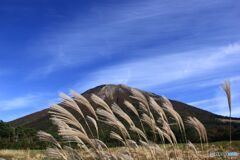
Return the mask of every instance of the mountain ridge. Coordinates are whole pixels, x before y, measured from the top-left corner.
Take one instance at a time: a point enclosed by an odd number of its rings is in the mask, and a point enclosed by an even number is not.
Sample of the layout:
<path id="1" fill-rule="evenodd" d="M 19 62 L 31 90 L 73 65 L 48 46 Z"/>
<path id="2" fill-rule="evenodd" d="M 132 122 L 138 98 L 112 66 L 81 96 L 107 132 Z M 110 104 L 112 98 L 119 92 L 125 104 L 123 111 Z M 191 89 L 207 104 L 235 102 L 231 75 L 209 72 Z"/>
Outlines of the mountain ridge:
<path id="1" fill-rule="evenodd" d="M 215 134 L 228 128 L 227 117 L 215 114 L 182 102 L 174 100 L 170 100 L 174 108 L 181 116 L 185 120 L 187 116 L 192 116 L 196 117 L 205 125 L 207 129 L 209 134 L 209 138 L 215 140 L 220 140 Z M 130 94 L 131 87 L 121 84 L 117 85 L 111 84 L 102 85 L 89 89 L 81 94 L 90 101 L 91 94 L 95 94 L 105 100 L 107 104 L 111 105 L 112 103 L 116 103 L 122 106 L 123 104 L 123 100 L 127 100 L 134 104 L 134 101 L 130 98 L 131 92 Z M 16 126 L 21 126 L 33 128 L 40 130 L 50 131 L 54 129 L 54 127 L 49 119 L 50 115 L 48 113 L 49 109 L 44 109 L 44 110 L 36 112 L 26 116 L 17 119 L 13 121 L 8 122 Z M 153 97 L 157 103 L 161 104 L 161 96 L 153 93 L 137 89 L 139 91 L 144 95 Z M 237 135 L 240 135 L 240 123 L 234 123 L 233 128 L 233 137 L 237 137 Z M 232 118 L 235 120 L 240 121 L 240 118 Z M 228 137 L 226 134 L 224 139 L 227 139 Z M 236 131 L 236 136 L 235 134 Z"/>

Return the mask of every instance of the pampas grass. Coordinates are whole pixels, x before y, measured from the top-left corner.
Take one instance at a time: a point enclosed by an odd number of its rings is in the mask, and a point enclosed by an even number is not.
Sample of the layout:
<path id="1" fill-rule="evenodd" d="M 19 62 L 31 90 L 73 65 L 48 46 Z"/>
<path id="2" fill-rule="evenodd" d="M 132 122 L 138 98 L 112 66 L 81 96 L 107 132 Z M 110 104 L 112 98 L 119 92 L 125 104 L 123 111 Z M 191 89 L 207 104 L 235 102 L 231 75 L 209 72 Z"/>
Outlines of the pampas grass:
<path id="1" fill-rule="evenodd" d="M 137 110 L 129 101 L 125 100 L 124 101 L 124 105 L 130 110 L 138 117 L 140 117 L 138 111 Z"/>
<path id="2" fill-rule="evenodd" d="M 71 91 L 72 97 L 65 94 L 60 94 L 63 100 L 62 105 L 53 105 L 50 109 L 51 120 L 58 128 L 58 133 L 62 138 L 62 143 L 58 142 L 54 137 L 47 133 L 41 131 L 37 134 L 41 140 L 51 143 L 54 147 L 46 149 L 49 157 L 56 158 L 60 158 L 68 160 L 89 159 L 99 159 L 103 160 L 112 159 L 136 159 L 140 160 L 145 159 L 168 159 L 172 158 L 176 159 L 188 159 L 188 154 L 183 153 L 177 146 L 178 142 L 175 134 L 172 129 L 172 126 L 177 126 L 185 138 L 187 143 L 187 138 L 185 132 L 184 122 L 179 114 L 174 109 L 170 101 L 165 96 L 161 99 L 163 103 L 160 106 L 153 97 L 147 97 L 138 90 L 127 88 L 131 93 L 131 98 L 137 102 L 139 106 L 134 106 L 130 101 L 124 100 L 123 102 L 124 106 L 120 106 L 115 103 L 108 105 L 102 98 L 92 93 L 90 97 L 91 102 L 83 96 L 75 91 Z M 101 124 L 104 124 L 108 126 L 110 130 L 109 135 L 110 138 L 120 142 L 123 146 L 123 151 L 116 152 L 112 152 L 110 148 L 100 139 L 99 130 L 103 129 Z M 201 122 L 194 117 L 189 117 L 186 123 L 192 126 L 197 132 L 200 138 L 201 143 L 207 143 L 207 134 L 205 128 Z M 185 144 L 190 149 L 194 151 L 194 155 L 198 157 L 197 150 L 191 142 Z M 84 107 L 91 114 L 83 114 L 81 107 Z M 78 113 L 79 117 L 68 110 L 65 108 L 71 108 L 74 112 Z M 169 123 L 171 117 L 177 123 Z M 94 103 L 97 107 L 93 108 L 92 103 Z M 171 148 L 167 147 L 170 143 Z M 158 136 L 161 142 L 158 142 Z M 133 113 L 134 117 L 129 114 Z M 135 134 L 137 137 L 131 136 Z M 157 143 L 161 143 L 160 147 Z M 174 156 L 172 157 L 172 151 Z"/>
<path id="3" fill-rule="evenodd" d="M 111 109 L 106 102 L 96 95 L 94 94 L 92 94 L 91 97 L 92 101 L 97 104 L 97 105 L 101 107 L 110 113 L 113 113 Z"/>
<path id="4" fill-rule="evenodd" d="M 166 97 L 162 97 L 163 103 L 163 109 L 171 115 L 175 120 L 181 132 L 185 139 L 186 141 L 185 128 L 183 121 L 181 117 L 174 109 L 171 103 Z"/>
<path id="5" fill-rule="evenodd" d="M 73 99 L 80 103 L 81 104 L 86 107 L 86 110 L 87 108 L 89 112 L 93 115 L 96 120 L 97 118 L 97 117 L 96 113 L 94 109 L 87 99 L 83 96 L 75 91 L 72 90 L 71 93 L 73 97 Z"/>
<path id="6" fill-rule="evenodd" d="M 112 109 L 114 113 L 126 121 L 130 127 L 132 126 L 136 126 L 135 125 L 132 120 L 128 115 L 128 114 L 123 111 L 115 102 L 112 106 Z"/>
<path id="7" fill-rule="evenodd" d="M 231 128 L 232 130 L 231 121 L 232 106 L 231 93 L 231 88 L 230 81 L 225 81 L 223 85 L 222 86 L 223 89 L 226 95 L 229 109 L 229 132 L 230 144 L 230 148 L 231 146 L 232 139 L 231 136 Z"/>
<path id="8" fill-rule="evenodd" d="M 196 130 L 199 136 L 201 144 L 202 149 L 203 151 L 203 142 L 207 143 L 208 141 L 207 134 L 206 130 L 204 126 L 197 118 L 193 117 L 188 117 L 187 121 L 185 122 L 188 124 Z"/>

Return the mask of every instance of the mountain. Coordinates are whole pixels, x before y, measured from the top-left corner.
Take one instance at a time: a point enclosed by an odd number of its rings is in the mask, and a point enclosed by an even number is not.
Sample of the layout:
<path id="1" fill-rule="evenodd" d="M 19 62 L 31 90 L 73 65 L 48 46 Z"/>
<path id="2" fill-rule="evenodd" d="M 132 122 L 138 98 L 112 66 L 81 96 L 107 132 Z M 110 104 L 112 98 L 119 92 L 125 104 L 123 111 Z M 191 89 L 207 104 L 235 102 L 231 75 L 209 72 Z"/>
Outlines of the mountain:
<path id="1" fill-rule="evenodd" d="M 207 111 L 198 108 L 175 100 L 170 100 L 174 108 L 181 116 L 185 120 L 189 116 L 194 116 L 200 120 L 205 126 L 207 130 L 209 139 L 210 141 L 227 140 L 229 139 L 229 127 L 228 118 L 223 116 L 217 115 Z M 120 106 L 124 106 L 122 101 L 125 99 L 129 101 L 136 106 L 136 102 L 129 96 L 131 96 L 130 87 L 123 85 L 114 85 L 110 84 L 108 85 L 102 85 L 88 90 L 82 94 L 86 98 L 90 101 L 90 95 L 95 94 L 105 100 L 109 105 L 115 102 Z M 33 128 L 37 130 L 54 131 L 54 127 L 49 119 L 49 115 L 48 113 L 49 109 L 44 109 L 44 110 L 28 115 L 10 122 L 12 125 Z M 236 140 L 240 138 L 240 118 L 233 118 L 232 127 L 232 138 Z M 138 90 L 141 92 L 147 97 L 151 96 L 155 99 L 157 103 L 161 104 L 162 100 L 161 101 L 161 96 L 146 91 Z M 83 107 L 83 112 L 87 112 Z"/>

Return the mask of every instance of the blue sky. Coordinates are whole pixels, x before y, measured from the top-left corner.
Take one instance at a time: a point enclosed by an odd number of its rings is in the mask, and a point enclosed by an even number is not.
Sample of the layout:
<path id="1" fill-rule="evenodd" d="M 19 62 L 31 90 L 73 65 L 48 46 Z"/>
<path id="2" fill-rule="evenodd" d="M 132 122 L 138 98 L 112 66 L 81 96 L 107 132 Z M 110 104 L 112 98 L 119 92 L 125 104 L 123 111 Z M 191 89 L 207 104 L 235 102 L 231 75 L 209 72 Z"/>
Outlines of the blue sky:
<path id="1" fill-rule="evenodd" d="M 0 115 L 0 119 L 8 121 L 45 108 L 58 101 L 58 93 L 62 91 L 68 93 L 72 89 L 82 92 L 97 85 L 111 83 L 117 84 L 122 83 L 162 95 L 197 106 L 203 109 L 222 115 L 229 115 L 225 96 L 220 86 L 224 80 L 228 79 L 232 82 L 233 106 L 233 116 L 240 117 L 240 19 L 240 2 L 231 0 L 193 0 L 189 1 L 175 0 L 123 0 L 119 1 L 113 0 L 90 1 L 78 0 L 67 1 L 63 0 L 37 0 L 33 1 L 27 0 L 0 0 L 0 7 Z"/>

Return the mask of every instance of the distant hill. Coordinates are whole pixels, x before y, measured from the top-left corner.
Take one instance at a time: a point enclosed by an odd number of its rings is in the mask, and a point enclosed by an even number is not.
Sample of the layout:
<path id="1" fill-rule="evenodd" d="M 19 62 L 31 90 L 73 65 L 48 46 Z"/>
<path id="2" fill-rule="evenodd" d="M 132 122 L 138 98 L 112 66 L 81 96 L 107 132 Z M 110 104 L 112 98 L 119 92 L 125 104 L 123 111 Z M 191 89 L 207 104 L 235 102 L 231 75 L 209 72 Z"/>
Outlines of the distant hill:
<path id="1" fill-rule="evenodd" d="M 228 131 L 229 129 L 228 118 L 223 116 L 217 115 L 207 111 L 198 108 L 175 100 L 170 100 L 174 108 L 181 116 L 185 120 L 189 116 L 194 116 L 198 118 L 205 126 L 207 130 L 209 139 L 210 141 L 227 140 L 229 139 Z M 131 93 L 130 92 L 130 87 L 123 85 L 114 85 L 108 84 L 110 85 L 104 85 L 98 86 L 87 91 L 82 94 L 85 97 L 91 102 L 90 97 L 91 94 L 95 94 L 105 100 L 109 105 L 115 102 L 120 106 L 123 106 L 123 100 L 126 99 L 133 103 L 136 107 L 138 105 L 134 100 L 130 98 Z M 54 131 L 54 127 L 49 119 L 49 115 L 48 113 L 49 109 L 44 109 L 44 110 L 31 114 L 15 120 L 9 123 L 15 126 L 21 126 L 31 128 L 38 130 L 50 131 Z M 232 131 L 232 138 L 236 140 L 240 140 L 240 118 L 233 118 Z M 157 95 L 153 93 L 142 91 L 140 90 L 144 95 L 153 97 L 157 103 L 161 104 L 161 96 Z M 82 111 L 85 112 L 87 111 Z"/>

